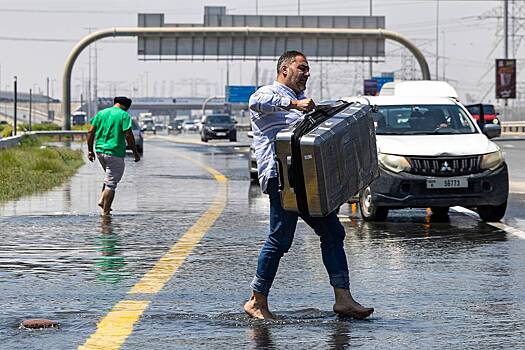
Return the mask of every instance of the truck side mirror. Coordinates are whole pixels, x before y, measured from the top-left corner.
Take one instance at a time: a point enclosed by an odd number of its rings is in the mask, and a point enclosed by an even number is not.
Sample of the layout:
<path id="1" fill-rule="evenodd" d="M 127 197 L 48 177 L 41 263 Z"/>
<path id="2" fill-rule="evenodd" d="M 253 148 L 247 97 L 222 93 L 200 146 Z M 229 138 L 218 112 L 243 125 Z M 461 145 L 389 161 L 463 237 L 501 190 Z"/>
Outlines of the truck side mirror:
<path id="1" fill-rule="evenodd" d="M 484 134 L 490 139 L 501 136 L 501 126 L 496 124 L 484 124 L 483 128 L 482 129 Z"/>

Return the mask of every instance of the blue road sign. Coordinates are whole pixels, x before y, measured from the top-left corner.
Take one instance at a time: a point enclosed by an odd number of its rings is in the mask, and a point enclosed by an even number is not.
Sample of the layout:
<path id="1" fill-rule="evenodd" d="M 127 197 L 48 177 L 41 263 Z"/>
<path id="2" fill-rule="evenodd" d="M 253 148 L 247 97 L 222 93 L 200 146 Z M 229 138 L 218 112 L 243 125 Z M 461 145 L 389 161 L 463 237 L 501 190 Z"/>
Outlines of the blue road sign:
<path id="1" fill-rule="evenodd" d="M 392 82 L 394 81 L 394 77 L 392 76 L 382 76 L 378 77 L 372 77 L 372 79 L 377 81 L 377 91 L 379 92 L 384 84 L 388 82 Z"/>
<path id="2" fill-rule="evenodd" d="M 229 85 L 231 86 L 226 86 L 226 101 L 230 103 L 248 103 L 250 96 L 257 90 L 256 86 L 235 86 Z"/>

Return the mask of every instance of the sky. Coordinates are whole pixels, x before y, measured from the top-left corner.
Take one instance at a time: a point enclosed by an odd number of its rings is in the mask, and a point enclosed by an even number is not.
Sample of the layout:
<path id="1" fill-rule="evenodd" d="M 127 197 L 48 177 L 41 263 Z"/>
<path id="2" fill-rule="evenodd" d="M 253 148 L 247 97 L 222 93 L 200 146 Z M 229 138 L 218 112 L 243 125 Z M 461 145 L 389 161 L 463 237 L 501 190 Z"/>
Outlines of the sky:
<path id="1" fill-rule="evenodd" d="M 13 76 L 17 76 L 20 91 L 46 92 L 46 78 L 50 80 L 50 94 L 61 99 L 61 84 L 63 67 L 67 56 L 76 42 L 93 30 L 114 27 L 137 26 L 137 13 L 164 13 L 167 23 L 202 23 L 204 6 L 226 6 L 228 14 L 255 14 L 257 3 L 259 15 L 297 15 L 299 4 L 301 15 L 369 15 L 371 0 L 295 0 L 284 3 L 280 0 L 151 0 L 147 1 L 133 0 L 0 0 L 0 88 L 9 91 L 13 86 Z M 439 6 L 438 50 L 439 54 L 438 77 L 450 82 L 458 91 L 462 100 L 469 102 L 494 102 L 494 58 L 503 58 L 503 46 L 496 16 L 501 12 L 503 1 L 478 0 L 394 0 L 372 0 L 372 14 L 386 16 L 386 28 L 400 33 L 414 41 L 427 57 L 433 79 L 436 72 L 436 13 Z M 138 60 L 136 38 L 107 38 L 97 43 L 97 64 L 98 96 L 117 94 L 182 97 L 223 95 L 227 63 L 214 61 L 184 62 L 176 61 L 142 61 Z M 368 64 L 324 62 L 323 67 L 323 98 L 336 98 L 361 93 L 363 76 L 368 77 Z M 396 72 L 396 77 L 402 73 L 402 56 L 409 57 L 408 51 L 398 44 L 387 41 L 385 62 L 373 64 L 374 73 Z M 88 89 L 89 56 L 87 48 L 78 59 L 73 71 L 72 94 L 75 100 Z M 255 81 L 253 61 L 234 61 L 229 64 L 230 83 L 234 85 L 252 85 Z M 311 62 L 311 78 L 307 91 L 315 98 L 320 98 L 321 63 Z M 274 79 L 275 62 L 260 63 L 260 77 L 264 84 Z M 94 76 L 95 51 L 93 48 L 91 72 Z M 518 57 L 523 56 L 523 48 L 513 54 Z M 525 7 L 525 2 L 519 1 L 516 6 Z"/>

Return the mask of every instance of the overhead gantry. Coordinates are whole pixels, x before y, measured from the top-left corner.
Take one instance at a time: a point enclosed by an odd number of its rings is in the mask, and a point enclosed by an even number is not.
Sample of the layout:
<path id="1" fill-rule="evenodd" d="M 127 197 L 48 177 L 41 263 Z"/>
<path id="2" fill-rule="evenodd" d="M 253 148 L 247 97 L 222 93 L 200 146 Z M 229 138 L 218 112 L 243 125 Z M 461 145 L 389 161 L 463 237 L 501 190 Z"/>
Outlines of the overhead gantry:
<path id="1" fill-rule="evenodd" d="M 415 57 L 420 67 L 423 80 L 430 80 L 430 73 L 428 64 L 423 54 L 410 40 L 399 33 L 384 29 L 315 28 L 300 28 L 288 27 L 284 28 L 266 27 L 142 27 L 120 28 L 116 27 L 100 30 L 87 35 L 76 44 L 70 53 L 66 61 L 63 74 L 62 86 L 63 90 L 62 97 L 62 108 L 64 115 L 64 130 L 70 130 L 71 126 L 71 79 L 74 63 L 82 51 L 93 42 L 108 37 L 134 37 L 145 36 L 172 37 L 176 38 L 183 37 L 220 38 L 224 36 L 235 39 L 249 40 L 252 38 L 269 37 L 289 38 L 293 40 L 315 37 L 319 40 L 331 40 L 339 38 L 347 39 L 356 37 L 361 38 L 365 37 L 393 40 L 405 46 Z M 320 52 L 315 56 L 324 57 L 330 57 L 330 52 Z M 298 49 L 290 47 L 289 49 Z"/>

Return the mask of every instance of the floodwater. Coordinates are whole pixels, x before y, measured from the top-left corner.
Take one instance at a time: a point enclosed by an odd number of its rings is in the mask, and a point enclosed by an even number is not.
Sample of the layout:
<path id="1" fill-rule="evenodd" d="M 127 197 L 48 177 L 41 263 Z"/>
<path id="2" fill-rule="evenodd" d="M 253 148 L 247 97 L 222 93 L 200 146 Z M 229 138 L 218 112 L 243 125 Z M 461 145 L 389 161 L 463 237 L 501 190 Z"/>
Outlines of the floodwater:
<path id="1" fill-rule="evenodd" d="M 388 223 L 366 224 L 345 205 L 340 214 L 347 233 L 346 246 L 351 273 L 351 289 L 357 301 L 377 309 L 369 320 L 359 321 L 338 318 L 331 311 L 333 297 L 321 259 L 318 239 L 304 223 L 299 222 L 293 247 L 283 259 L 270 296 L 270 307 L 281 319 L 275 322 L 253 321 L 243 314 L 242 305 L 249 295 L 249 284 L 255 270 L 258 251 L 265 237 L 268 224 L 268 203 L 257 187 L 249 184 L 246 155 L 242 149 L 175 145 L 165 142 L 151 141 L 146 144 L 143 162 L 135 163 L 128 157 L 123 182 L 119 185 L 112 218 L 102 218 L 97 213 L 96 204 L 103 174 L 98 165 L 88 164 L 70 182 L 51 192 L 0 205 L 0 305 L 0 349 L 71 349 L 83 344 L 96 329 L 96 324 L 118 301 L 131 297 L 126 293 L 208 208 L 219 186 L 211 175 L 179 155 L 185 155 L 213 167 L 228 177 L 228 201 L 225 210 L 172 279 L 155 296 L 121 349 L 341 349 L 357 347 L 365 349 L 437 349 L 522 348 L 525 340 L 525 241 L 458 213 L 451 213 L 449 222 L 434 223 L 422 210 L 394 211 Z M 60 321 L 61 329 L 35 330 L 18 329 L 19 322 L 27 318 L 47 318 Z"/>

